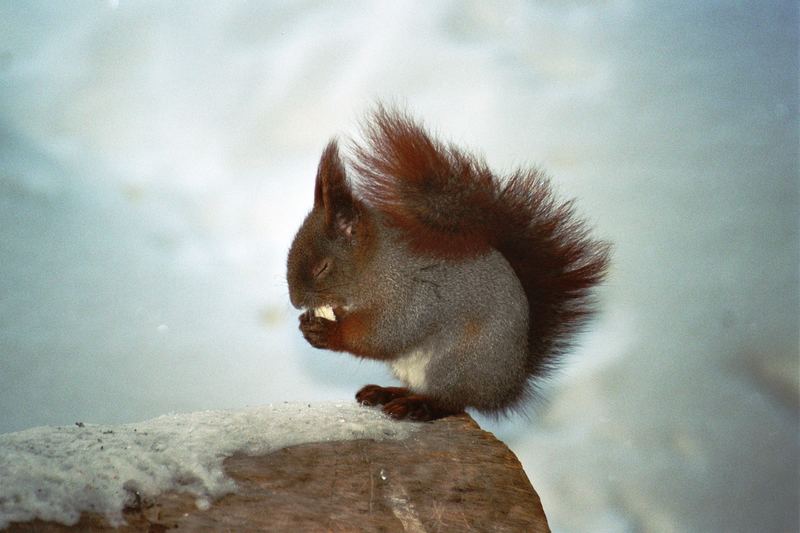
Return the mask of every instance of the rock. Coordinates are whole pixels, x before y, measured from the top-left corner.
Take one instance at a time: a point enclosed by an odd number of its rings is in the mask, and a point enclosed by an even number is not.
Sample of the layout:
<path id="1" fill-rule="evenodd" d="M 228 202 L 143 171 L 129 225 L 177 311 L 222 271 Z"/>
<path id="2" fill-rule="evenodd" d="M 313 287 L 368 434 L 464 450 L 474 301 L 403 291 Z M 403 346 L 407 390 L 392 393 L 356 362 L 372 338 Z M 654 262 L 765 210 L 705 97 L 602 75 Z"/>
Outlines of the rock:
<path id="1" fill-rule="evenodd" d="M 11 524 L 10 532 L 113 531 L 219 530 L 226 531 L 405 531 L 409 533 L 443 531 L 508 531 L 545 532 L 549 530 L 539 498 L 514 454 L 490 433 L 483 431 L 467 414 L 427 423 L 406 440 L 382 441 L 360 440 L 306 444 L 282 449 L 264 456 L 232 456 L 224 462 L 226 473 L 236 481 L 240 490 L 208 505 L 187 494 L 167 493 L 124 512 L 127 525 L 114 529 L 99 515 L 84 514 L 78 524 L 71 527 L 39 521 Z"/>

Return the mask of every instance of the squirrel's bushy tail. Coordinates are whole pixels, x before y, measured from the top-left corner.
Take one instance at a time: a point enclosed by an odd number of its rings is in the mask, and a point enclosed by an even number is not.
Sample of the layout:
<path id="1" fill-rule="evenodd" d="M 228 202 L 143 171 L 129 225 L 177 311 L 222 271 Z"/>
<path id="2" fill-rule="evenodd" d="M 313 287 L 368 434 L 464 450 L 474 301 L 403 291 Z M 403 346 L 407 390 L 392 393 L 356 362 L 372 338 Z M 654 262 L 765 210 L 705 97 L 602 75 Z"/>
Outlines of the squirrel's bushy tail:
<path id="1" fill-rule="evenodd" d="M 589 238 L 586 225 L 574 215 L 572 201 L 562 202 L 555 199 L 546 177 L 537 170 L 518 170 L 504 179 L 498 179 L 482 160 L 454 146 L 434 139 L 405 113 L 379 106 L 364 128 L 366 144 L 355 146 L 353 165 L 360 176 L 359 191 L 366 201 L 385 216 L 388 223 L 400 229 L 410 247 L 418 253 L 452 259 L 474 257 L 495 248 L 504 256 L 517 274 L 526 294 L 529 307 L 529 373 L 540 376 L 551 368 L 569 343 L 570 338 L 594 310 L 589 290 L 603 279 L 608 263 L 608 244 Z"/>

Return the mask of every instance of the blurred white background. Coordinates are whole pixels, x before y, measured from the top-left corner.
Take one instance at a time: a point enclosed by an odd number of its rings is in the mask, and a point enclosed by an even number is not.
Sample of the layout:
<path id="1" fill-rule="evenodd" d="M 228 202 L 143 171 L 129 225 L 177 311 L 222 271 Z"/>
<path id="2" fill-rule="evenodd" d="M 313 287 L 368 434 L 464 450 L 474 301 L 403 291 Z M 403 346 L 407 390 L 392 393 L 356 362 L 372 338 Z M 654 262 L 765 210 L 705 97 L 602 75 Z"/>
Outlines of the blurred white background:
<path id="1" fill-rule="evenodd" d="M 365 382 L 391 382 L 383 366 L 312 349 L 300 337 L 284 280 L 284 259 L 291 239 L 310 206 L 318 155 L 330 136 L 353 134 L 363 113 L 378 99 L 403 103 L 442 136 L 479 151 L 499 170 L 533 162 L 548 170 L 562 195 L 577 198 L 579 210 L 615 248 L 611 277 L 600 292 L 603 312 L 529 417 L 480 421 L 519 454 L 556 531 L 797 531 L 800 398 L 798 360 L 798 10 L 796 2 L 479 1 L 239 2 L 140 1 L 22 2 L 0 2 L 0 433 L 46 424 L 131 422 L 170 412 L 296 401 L 346 400 Z"/>

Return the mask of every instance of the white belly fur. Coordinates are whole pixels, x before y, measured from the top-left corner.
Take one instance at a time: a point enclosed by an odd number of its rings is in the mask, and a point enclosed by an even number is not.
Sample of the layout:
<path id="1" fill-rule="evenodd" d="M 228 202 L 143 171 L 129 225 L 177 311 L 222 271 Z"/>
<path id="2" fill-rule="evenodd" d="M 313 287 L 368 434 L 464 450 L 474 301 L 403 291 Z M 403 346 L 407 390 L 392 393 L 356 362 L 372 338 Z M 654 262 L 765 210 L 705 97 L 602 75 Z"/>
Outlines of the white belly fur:
<path id="1" fill-rule="evenodd" d="M 426 369 L 432 355 L 431 351 L 418 349 L 410 352 L 393 361 L 390 365 L 395 376 L 413 390 L 420 391 L 424 391 L 426 384 Z"/>

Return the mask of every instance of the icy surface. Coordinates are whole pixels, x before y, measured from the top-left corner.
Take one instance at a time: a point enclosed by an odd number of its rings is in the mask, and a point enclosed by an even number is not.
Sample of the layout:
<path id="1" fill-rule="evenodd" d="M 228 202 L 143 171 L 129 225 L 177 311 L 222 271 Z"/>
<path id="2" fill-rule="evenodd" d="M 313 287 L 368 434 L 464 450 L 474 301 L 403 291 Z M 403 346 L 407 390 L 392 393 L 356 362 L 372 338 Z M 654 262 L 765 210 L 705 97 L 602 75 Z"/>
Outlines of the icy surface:
<path id="1" fill-rule="evenodd" d="M 376 410 L 360 407 L 353 403 L 327 404 L 286 404 L 236 410 L 223 410 L 167 415 L 139 423 L 119 425 L 99 425 L 80 422 L 67 427 L 41 427 L 0 435 L 0 530 L 12 521 L 27 521 L 36 518 L 70 524 L 77 522 L 81 512 L 90 511 L 104 515 L 113 524 L 121 524 L 124 506 L 149 499 L 164 491 L 183 491 L 196 495 L 198 508 L 207 510 L 215 498 L 236 490 L 235 483 L 224 474 L 222 461 L 236 452 L 255 455 L 302 443 L 356 439 L 406 438 L 417 425 L 392 421 Z"/>
<path id="2" fill-rule="evenodd" d="M 232 408 L 289 400 L 316 401 L 349 398 L 365 383 L 392 383 L 391 374 L 382 365 L 309 348 L 297 331 L 297 313 L 289 307 L 283 269 L 290 239 L 311 205 L 317 158 L 331 135 L 349 133 L 373 99 L 400 100 L 446 138 L 480 150 L 497 169 L 540 163 L 615 249 L 611 275 L 600 295 L 603 312 L 530 418 L 485 422 L 522 458 L 556 531 L 795 531 L 799 529 L 798 257 L 798 2 L 659 2 L 628 0 L 548 2 L 436 1 L 260 2 L 0 1 L 0 433 L 79 420 L 110 424 L 141 420 L 169 412 Z"/>

